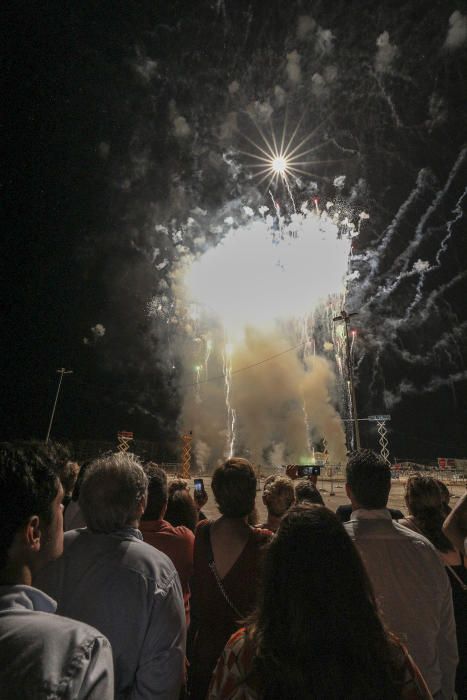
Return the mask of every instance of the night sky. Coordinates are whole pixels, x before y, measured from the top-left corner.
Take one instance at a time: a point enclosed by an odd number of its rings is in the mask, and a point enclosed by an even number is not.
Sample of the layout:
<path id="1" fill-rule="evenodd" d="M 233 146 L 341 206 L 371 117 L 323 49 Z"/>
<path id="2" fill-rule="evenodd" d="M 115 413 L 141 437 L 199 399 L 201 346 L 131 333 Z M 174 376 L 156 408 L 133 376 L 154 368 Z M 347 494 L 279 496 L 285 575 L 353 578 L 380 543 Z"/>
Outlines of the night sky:
<path id="1" fill-rule="evenodd" d="M 133 430 L 138 437 L 159 443 L 162 457 L 175 454 L 183 392 L 177 357 L 168 358 L 166 319 L 148 315 L 148 302 L 163 289 L 170 300 L 169 272 L 181 246 L 194 253 L 196 246 L 186 220 L 193 216 L 210 246 L 221 234 L 215 224 L 241 205 L 258 207 L 266 198 L 241 155 L 241 135 L 258 138 L 253 123 L 299 123 L 302 136 L 315 130 L 321 163 L 294 185 L 294 197 L 301 202 L 315 194 L 323 202 L 336 198 L 347 211 L 370 213 L 353 242 L 352 279 L 347 292 L 347 311 L 359 310 L 355 356 L 359 414 L 391 413 L 391 456 L 416 458 L 467 457 L 467 226 L 467 8 L 464 2 L 345 2 L 247 2 L 243 0 L 128 2 L 10 3 L 4 6 L 4 138 L 7 148 L 1 188 L 6 211 L 2 253 L 3 344 L 2 439 L 44 438 L 57 383 L 56 369 L 64 365 L 75 373 L 65 377 L 53 433 L 57 439 L 114 439 L 117 430 Z M 375 446 L 375 433 L 363 425 L 363 442 Z M 335 177 L 345 176 L 336 190 Z"/>

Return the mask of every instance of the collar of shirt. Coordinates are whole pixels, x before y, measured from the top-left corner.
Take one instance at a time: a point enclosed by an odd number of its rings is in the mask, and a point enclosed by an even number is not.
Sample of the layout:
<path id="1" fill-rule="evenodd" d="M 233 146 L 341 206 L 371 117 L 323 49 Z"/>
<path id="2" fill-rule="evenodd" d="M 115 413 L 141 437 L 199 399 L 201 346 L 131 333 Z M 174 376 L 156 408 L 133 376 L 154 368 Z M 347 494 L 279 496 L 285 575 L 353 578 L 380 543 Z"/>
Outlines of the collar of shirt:
<path id="1" fill-rule="evenodd" d="M 56 613 L 57 602 L 41 591 L 31 586 L 17 584 L 19 585 L 6 585 L 0 586 L 0 610 L 21 609 L 51 613 Z"/>
<path id="2" fill-rule="evenodd" d="M 168 527 L 170 529 L 173 527 L 168 522 L 163 519 L 155 519 L 153 520 L 142 520 L 140 523 L 140 531 L 146 531 L 157 532 Z"/>
<path id="3" fill-rule="evenodd" d="M 134 538 L 143 541 L 143 537 L 139 529 L 131 527 L 125 527 L 114 531 L 110 533 L 112 536 L 123 539 Z"/>
<path id="4" fill-rule="evenodd" d="M 390 512 L 387 508 L 379 509 L 367 509 L 361 508 L 352 512 L 350 520 L 352 521 L 357 520 L 375 520 L 377 519 L 392 520 Z"/>

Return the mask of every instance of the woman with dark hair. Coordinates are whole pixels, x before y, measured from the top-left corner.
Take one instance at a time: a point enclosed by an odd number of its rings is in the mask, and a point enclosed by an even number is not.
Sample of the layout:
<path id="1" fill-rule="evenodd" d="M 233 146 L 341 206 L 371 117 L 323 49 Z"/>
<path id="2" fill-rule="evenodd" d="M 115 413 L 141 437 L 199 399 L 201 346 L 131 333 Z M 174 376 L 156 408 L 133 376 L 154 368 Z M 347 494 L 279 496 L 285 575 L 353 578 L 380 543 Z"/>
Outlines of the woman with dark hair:
<path id="1" fill-rule="evenodd" d="M 303 503 L 303 502 L 321 505 L 325 505 L 324 501 L 319 491 L 315 485 L 308 480 L 302 479 L 295 484 L 295 498 L 296 504 Z"/>
<path id="2" fill-rule="evenodd" d="M 208 694 L 210 700 L 296 699 L 331 700 L 393 700 L 400 699 L 427 700 L 432 697 L 418 670 L 402 645 L 387 633 L 378 614 L 372 588 L 360 557 L 344 528 L 335 515 L 324 506 L 301 504 L 291 508 L 284 518 L 266 553 L 258 606 L 246 626 L 231 637 L 216 667 Z"/>
<path id="3" fill-rule="evenodd" d="M 434 478 L 426 476 L 416 476 L 408 478 L 406 485 L 405 500 L 409 513 L 408 517 L 397 522 L 423 535 L 433 544 L 445 566 L 452 588 L 454 612 L 456 626 L 459 656 L 459 662 L 456 675 L 456 692 L 459 698 L 467 698 L 467 574 L 466 559 L 462 553 L 455 549 L 442 530 L 443 523 L 449 512 L 449 492 L 446 486 Z"/>
<path id="4" fill-rule="evenodd" d="M 195 502 L 187 489 L 183 488 L 178 488 L 169 493 L 166 512 L 164 517 L 173 527 L 184 526 L 194 532 L 198 521 L 198 513 Z"/>
<path id="5" fill-rule="evenodd" d="M 213 670 L 227 640 L 237 627 L 238 621 L 251 613 L 255 603 L 261 548 L 272 535 L 271 531 L 255 528 L 248 524 L 248 517 L 254 507 L 256 496 L 256 476 L 250 463 L 246 459 L 234 458 L 215 470 L 212 481 L 212 490 L 222 517 L 214 521 L 204 521 L 199 524 L 196 533 L 194 553 L 194 573 L 192 583 L 192 598 L 190 635 L 191 649 L 189 655 L 191 700 L 205 699 Z"/>

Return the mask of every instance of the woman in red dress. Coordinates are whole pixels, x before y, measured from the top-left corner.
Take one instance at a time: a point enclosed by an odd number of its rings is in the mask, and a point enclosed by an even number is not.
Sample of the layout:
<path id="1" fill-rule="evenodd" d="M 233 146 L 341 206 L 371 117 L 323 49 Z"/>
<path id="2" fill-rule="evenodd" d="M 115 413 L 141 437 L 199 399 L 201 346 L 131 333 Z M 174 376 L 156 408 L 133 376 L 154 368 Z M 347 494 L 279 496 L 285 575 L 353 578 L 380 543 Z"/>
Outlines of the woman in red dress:
<path id="1" fill-rule="evenodd" d="M 262 548 L 272 535 L 270 531 L 251 527 L 248 523 L 248 515 L 253 509 L 256 496 L 256 478 L 253 468 L 247 460 L 233 457 L 215 471 L 212 481 L 212 489 L 222 517 L 217 520 L 200 522 L 196 534 L 194 553 L 194 572 L 192 584 L 192 594 L 189 659 L 190 663 L 189 683 L 191 700 L 205 699 L 215 665 L 229 637 L 239 626 L 239 622 L 251 613 L 256 602 L 257 585 Z"/>

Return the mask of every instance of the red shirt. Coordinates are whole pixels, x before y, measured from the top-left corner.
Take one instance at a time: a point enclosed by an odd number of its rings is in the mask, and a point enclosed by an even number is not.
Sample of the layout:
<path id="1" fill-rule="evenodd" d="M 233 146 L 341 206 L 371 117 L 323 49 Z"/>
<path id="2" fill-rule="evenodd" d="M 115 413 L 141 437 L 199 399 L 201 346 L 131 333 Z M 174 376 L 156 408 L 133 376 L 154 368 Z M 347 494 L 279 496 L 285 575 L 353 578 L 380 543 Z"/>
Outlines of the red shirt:
<path id="1" fill-rule="evenodd" d="M 173 563 L 178 573 L 180 579 L 184 602 L 187 625 L 188 627 L 190 620 L 190 588 L 189 584 L 193 571 L 194 534 L 187 528 L 183 526 L 174 527 L 165 520 L 158 520 L 146 521 L 142 520 L 140 524 L 139 528 L 143 536 L 143 540 L 168 556 Z"/>

